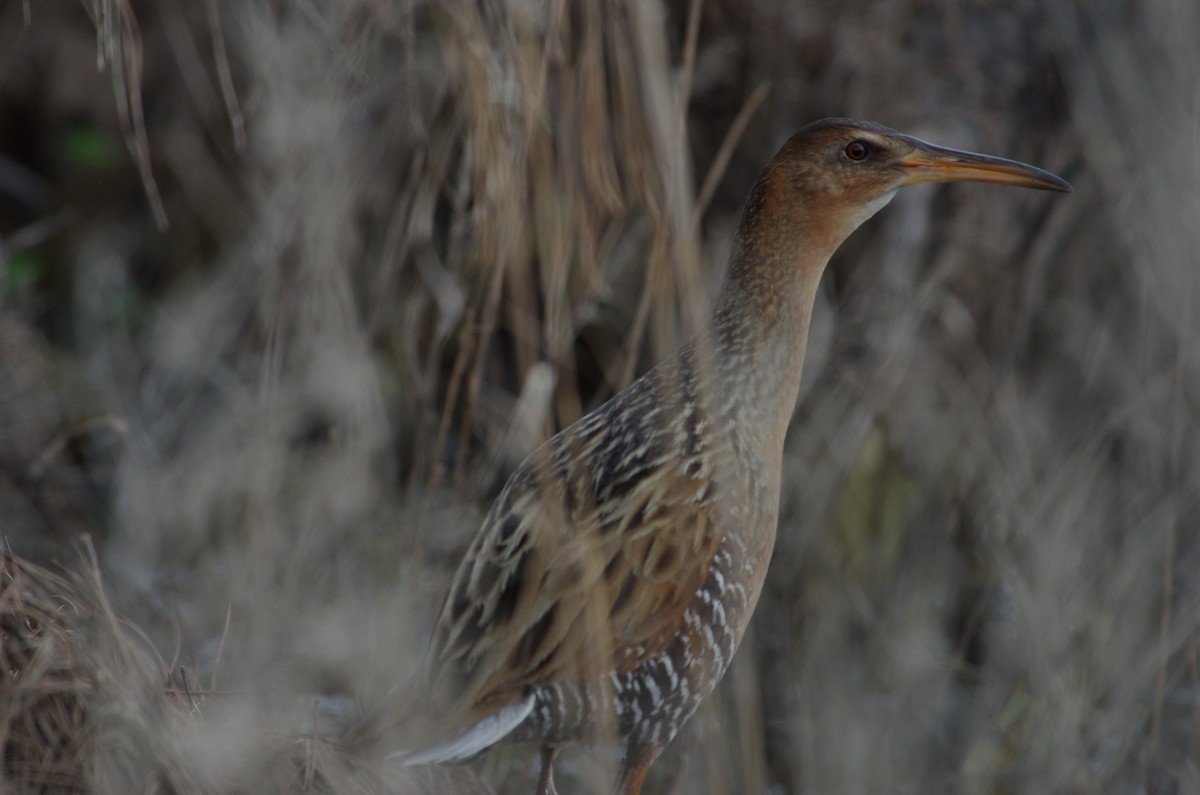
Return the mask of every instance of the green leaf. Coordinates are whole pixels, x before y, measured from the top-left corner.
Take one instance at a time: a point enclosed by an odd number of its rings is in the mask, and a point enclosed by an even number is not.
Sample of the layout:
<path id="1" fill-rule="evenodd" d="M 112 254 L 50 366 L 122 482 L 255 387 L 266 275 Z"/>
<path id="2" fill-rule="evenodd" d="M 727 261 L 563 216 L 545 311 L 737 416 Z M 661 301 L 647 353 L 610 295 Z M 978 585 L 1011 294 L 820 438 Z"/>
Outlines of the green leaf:
<path id="1" fill-rule="evenodd" d="M 95 127 L 89 126 L 76 126 L 70 128 L 64 133 L 60 145 L 62 157 L 69 163 L 99 170 L 110 170 L 116 162 L 116 149 L 110 136 Z"/>
<path id="2" fill-rule="evenodd" d="M 2 285 L 4 294 L 11 297 L 27 291 L 37 280 L 42 268 L 42 263 L 36 256 L 26 251 L 18 251 L 9 258 L 3 277 Z"/>

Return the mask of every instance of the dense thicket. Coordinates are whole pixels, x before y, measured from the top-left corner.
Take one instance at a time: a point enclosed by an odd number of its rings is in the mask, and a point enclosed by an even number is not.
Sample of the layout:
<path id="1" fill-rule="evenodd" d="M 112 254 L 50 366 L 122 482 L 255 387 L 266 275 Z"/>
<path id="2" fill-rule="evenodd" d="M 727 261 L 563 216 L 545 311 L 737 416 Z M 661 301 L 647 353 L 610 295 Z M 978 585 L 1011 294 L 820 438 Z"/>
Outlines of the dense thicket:
<path id="1" fill-rule="evenodd" d="M 503 477 L 536 442 L 593 408 L 683 341 L 706 315 L 747 188 L 777 145 L 807 121 L 831 115 L 863 116 L 938 142 L 1041 164 L 1076 185 L 1069 198 L 964 185 L 908 190 L 843 247 L 823 283 L 801 400 L 788 442 L 781 535 L 763 601 L 730 676 L 655 771 L 648 792 L 1174 793 L 1200 789 L 1200 684 L 1195 649 L 1200 621 L 1200 305 L 1199 6 L 1167 0 L 1072 2 L 801 0 L 574 3 L 569 0 L 261 0 L 205 3 L 49 0 L 0 3 L 0 532 L 15 555 L 84 572 L 63 581 L 17 561 L 0 572 L 5 685 L 0 690 L 1 783 L 67 791 L 381 791 L 531 790 L 531 749 L 502 749 L 448 780 L 397 778 L 295 734 L 313 709 L 312 693 L 376 698 L 413 669 L 454 563 Z M 579 753 L 563 760 L 564 792 L 598 760 Z M 78 560 L 79 534 L 95 543 L 104 576 Z M 31 703 L 54 711 L 31 723 Z"/>

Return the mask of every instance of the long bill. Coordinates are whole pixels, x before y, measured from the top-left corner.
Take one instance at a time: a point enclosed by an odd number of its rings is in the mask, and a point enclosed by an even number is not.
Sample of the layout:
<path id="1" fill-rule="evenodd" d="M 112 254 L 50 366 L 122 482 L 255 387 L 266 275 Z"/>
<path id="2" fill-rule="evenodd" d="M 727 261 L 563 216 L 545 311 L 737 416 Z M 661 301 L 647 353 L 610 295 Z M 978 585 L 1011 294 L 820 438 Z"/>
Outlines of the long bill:
<path id="1" fill-rule="evenodd" d="M 915 149 L 897 161 L 897 165 L 907 172 L 906 185 L 935 182 L 975 182 L 1000 184 L 1071 193 L 1071 185 L 1056 175 L 1036 167 L 1008 159 L 947 148 L 909 138 Z"/>

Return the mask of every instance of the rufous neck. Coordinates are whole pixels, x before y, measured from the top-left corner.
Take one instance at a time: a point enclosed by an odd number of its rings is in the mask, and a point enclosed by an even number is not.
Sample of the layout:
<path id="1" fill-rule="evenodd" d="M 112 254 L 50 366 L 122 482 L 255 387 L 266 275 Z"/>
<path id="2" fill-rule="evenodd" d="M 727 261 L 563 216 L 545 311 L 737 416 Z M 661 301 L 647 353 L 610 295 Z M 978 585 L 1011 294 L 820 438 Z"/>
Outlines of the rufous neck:
<path id="1" fill-rule="evenodd" d="M 855 229 L 887 203 L 896 191 L 884 185 L 874 196 L 845 190 L 806 161 L 790 141 L 767 166 L 753 188 L 737 233 L 729 268 L 714 314 L 709 338 L 723 402 L 744 419 L 740 427 L 760 423 L 763 437 L 780 446 L 798 396 L 809 327 L 819 281 L 832 254 Z"/>
<path id="2" fill-rule="evenodd" d="M 767 289 L 760 283 L 743 284 L 733 281 L 726 281 L 713 319 L 712 336 L 714 363 L 727 394 L 733 397 L 739 409 L 758 415 L 780 438 L 786 429 L 797 400 L 813 306 L 823 263 L 806 273 L 788 273 L 792 278 Z"/>
<path id="3" fill-rule="evenodd" d="M 807 214 L 794 208 L 780 208 L 777 203 L 761 200 L 759 186 L 755 191 L 736 238 L 728 272 L 714 312 L 710 337 L 716 369 L 727 406 L 761 425 L 766 437 L 781 444 L 798 396 L 809 327 L 819 281 L 833 249 L 820 231 L 806 228 L 803 219 Z"/>

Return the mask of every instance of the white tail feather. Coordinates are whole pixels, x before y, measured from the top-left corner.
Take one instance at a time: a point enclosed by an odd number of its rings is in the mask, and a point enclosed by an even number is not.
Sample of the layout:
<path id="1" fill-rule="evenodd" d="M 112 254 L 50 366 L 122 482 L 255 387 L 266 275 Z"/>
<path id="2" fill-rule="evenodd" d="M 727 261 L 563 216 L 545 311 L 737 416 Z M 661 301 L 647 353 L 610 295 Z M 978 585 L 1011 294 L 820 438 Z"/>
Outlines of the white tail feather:
<path id="1" fill-rule="evenodd" d="M 520 701 L 502 708 L 455 735 L 432 746 L 415 751 L 400 751 L 390 754 L 388 758 L 407 766 L 465 761 L 498 742 L 510 733 L 533 711 L 534 695 L 530 693 Z"/>

